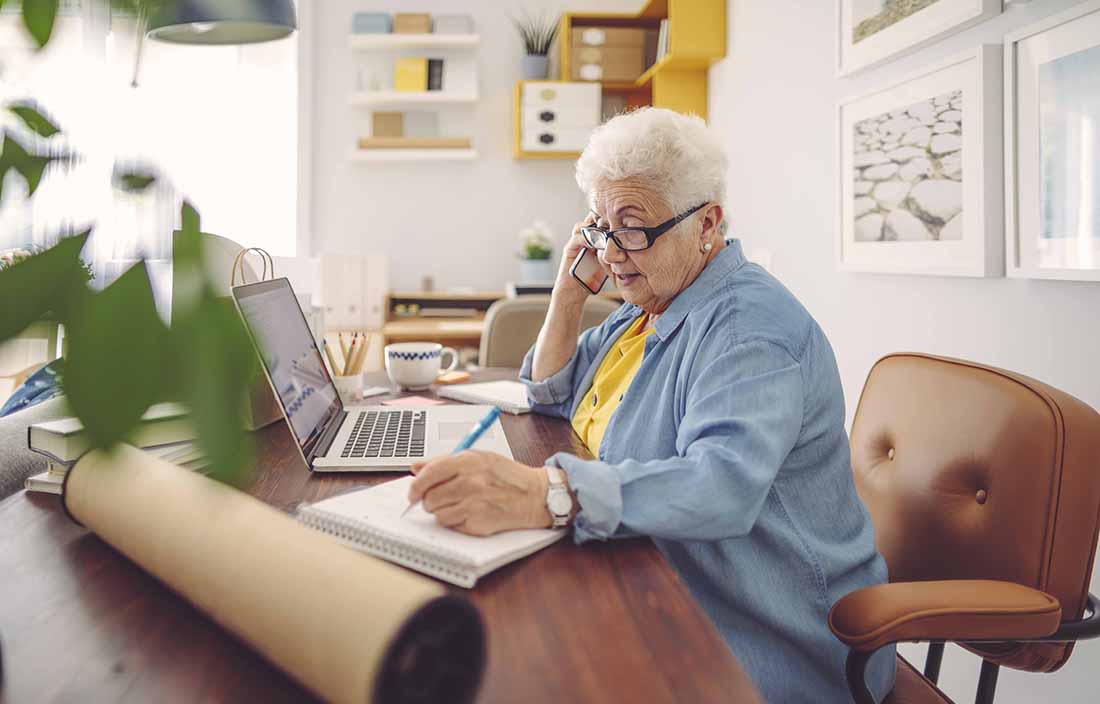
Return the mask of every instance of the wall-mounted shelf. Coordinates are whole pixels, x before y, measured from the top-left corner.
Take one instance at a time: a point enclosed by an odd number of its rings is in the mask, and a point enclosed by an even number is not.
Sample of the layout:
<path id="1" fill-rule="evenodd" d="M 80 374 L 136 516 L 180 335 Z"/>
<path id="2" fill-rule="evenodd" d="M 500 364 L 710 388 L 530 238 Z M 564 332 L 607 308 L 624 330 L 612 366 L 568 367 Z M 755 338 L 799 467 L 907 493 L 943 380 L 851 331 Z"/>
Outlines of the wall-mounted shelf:
<path id="1" fill-rule="evenodd" d="M 478 95 L 474 93 L 455 93 L 444 91 L 404 92 L 390 90 L 353 92 L 349 96 L 350 105 L 356 106 L 378 108 L 404 108 L 411 109 L 454 104 L 473 103 L 478 100 Z"/>
<path id="2" fill-rule="evenodd" d="M 479 157 L 469 139 L 442 140 L 438 134 L 439 114 L 455 107 L 473 106 L 479 99 L 478 73 L 480 38 L 470 26 L 470 34 L 427 33 L 349 34 L 348 45 L 355 68 L 355 88 L 347 95 L 348 104 L 354 108 L 362 108 L 376 113 L 366 119 L 356 115 L 358 136 L 348 156 L 350 163 L 469 161 Z M 462 130 L 459 124 L 474 119 L 475 112 L 462 109 L 447 115 L 446 131 Z M 430 66 L 430 84 L 442 90 L 426 90 L 429 81 L 421 72 L 419 61 L 442 60 L 442 72 L 436 64 Z M 379 112 L 413 112 L 399 119 L 386 117 L 387 122 L 380 121 Z M 420 89 L 415 91 L 393 90 L 397 86 Z M 386 140 L 407 143 L 390 145 Z M 406 129 L 416 137 L 408 137 Z"/>
<path id="3" fill-rule="evenodd" d="M 367 51 L 393 51 L 407 49 L 435 49 L 439 50 L 454 49 L 468 49 L 477 48 L 480 43 L 480 36 L 476 34 L 351 34 L 349 41 L 350 48 L 354 50 Z"/>
<path id="4" fill-rule="evenodd" d="M 628 106 L 650 105 L 707 117 L 707 68 L 724 57 L 726 50 L 726 4 L 724 0 L 650 0 L 635 14 L 585 12 L 563 13 L 559 27 L 560 77 L 572 76 L 572 29 L 587 27 L 634 27 L 656 29 L 664 19 L 668 21 L 668 53 L 633 82 L 608 82 L 601 84 L 605 93 L 628 93 Z"/>
<path id="5" fill-rule="evenodd" d="M 435 161 L 460 161 L 477 159 L 478 153 L 473 149 L 356 149 L 351 152 L 350 161 L 357 163 Z"/>

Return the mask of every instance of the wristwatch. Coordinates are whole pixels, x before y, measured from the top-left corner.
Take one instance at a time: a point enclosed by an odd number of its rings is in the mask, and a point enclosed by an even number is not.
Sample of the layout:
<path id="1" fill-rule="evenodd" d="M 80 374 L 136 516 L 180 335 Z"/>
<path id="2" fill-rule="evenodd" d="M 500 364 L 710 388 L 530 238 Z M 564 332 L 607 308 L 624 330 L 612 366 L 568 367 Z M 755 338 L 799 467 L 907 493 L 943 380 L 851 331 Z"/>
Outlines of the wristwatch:
<path id="1" fill-rule="evenodd" d="M 549 483 L 546 501 L 547 508 L 553 519 L 553 528 L 563 528 L 567 526 L 573 509 L 573 499 L 565 485 L 562 470 L 548 466 L 547 471 Z"/>

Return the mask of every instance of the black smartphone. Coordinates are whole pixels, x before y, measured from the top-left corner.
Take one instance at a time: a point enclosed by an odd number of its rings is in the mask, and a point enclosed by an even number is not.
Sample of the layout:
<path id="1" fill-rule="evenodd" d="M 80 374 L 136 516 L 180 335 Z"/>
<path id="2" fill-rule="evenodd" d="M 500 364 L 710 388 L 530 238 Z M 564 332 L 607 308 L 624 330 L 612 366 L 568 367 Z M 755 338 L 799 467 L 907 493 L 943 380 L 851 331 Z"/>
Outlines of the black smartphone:
<path id="1" fill-rule="evenodd" d="M 575 259 L 570 268 L 570 274 L 583 286 L 593 294 L 598 294 L 606 282 L 608 277 L 599 263 L 597 253 L 595 249 L 584 247 Z"/>

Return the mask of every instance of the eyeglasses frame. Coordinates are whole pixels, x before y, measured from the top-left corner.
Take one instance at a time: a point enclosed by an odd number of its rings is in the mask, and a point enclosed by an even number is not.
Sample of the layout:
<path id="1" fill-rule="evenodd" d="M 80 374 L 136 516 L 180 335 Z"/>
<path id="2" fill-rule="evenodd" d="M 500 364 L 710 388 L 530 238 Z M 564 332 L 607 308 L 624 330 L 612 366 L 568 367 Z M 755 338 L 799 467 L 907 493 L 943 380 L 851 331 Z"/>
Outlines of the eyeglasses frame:
<path id="1" fill-rule="evenodd" d="M 581 228 L 581 232 L 586 242 L 594 249 L 601 251 L 606 249 L 608 239 L 613 240 L 620 250 L 629 252 L 644 251 L 652 247 L 655 240 L 661 236 L 705 206 L 708 202 L 704 202 L 658 225 L 650 227 L 629 227 L 606 230 L 592 226 L 585 226 Z M 641 231 L 646 235 L 647 243 L 645 247 L 631 249 L 623 246 L 616 233 L 626 230 Z M 597 231 L 604 235 L 603 247 L 596 246 L 591 240 L 588 233 L 589 230 Z M 593 212 L 593 215 L 599 215 Z"/>

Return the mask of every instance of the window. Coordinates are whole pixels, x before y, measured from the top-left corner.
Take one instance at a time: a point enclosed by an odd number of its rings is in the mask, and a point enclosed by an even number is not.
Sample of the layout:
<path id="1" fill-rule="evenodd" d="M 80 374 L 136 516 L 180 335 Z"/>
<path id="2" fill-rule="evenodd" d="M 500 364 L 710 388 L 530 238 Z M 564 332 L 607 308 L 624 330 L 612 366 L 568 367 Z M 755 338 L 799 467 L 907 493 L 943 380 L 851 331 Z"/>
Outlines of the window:
<path id="1" fill-rule="evenodd" d="M 46 51 L 36 55 L 22 29 L 19 16 L 7 7 L 0 18 L 0 100 L 32 97 L 65 132 L 57 148 L 70 148 L 80 156 L 71 169 L 51 169 L 33 199 L 27 203 L 14 174 L 9 175 L 0 204 L 0 249 L 28 244 L 50 246 L 56 238 L 95 220 L 97 227 L 92 246 L 97 279 L 106 283 L 140 256 L 168 265 L 171 233 L 178 224 L 179 205 L 186 196 L 201 212 L 203 230 L 252 246 L 262 246 L 278 257 L 296 255 L 298 173 L 297 32 L 284 40 L 262 44 L 224 47 L 184 46 L 144 41 L 137 87 L 131 86 L 137 40 L 133 17 L 105 17 L 104 3 L 69 1 L 55 26 L 55 35 Z M 111 186 L 112 170 L 136 166 L 151 168 L 162 180 L 142 195 L 127 194 Z M 7 113 L 0 118 L 0 127 L 17 128 L 14 117 Z"/>

